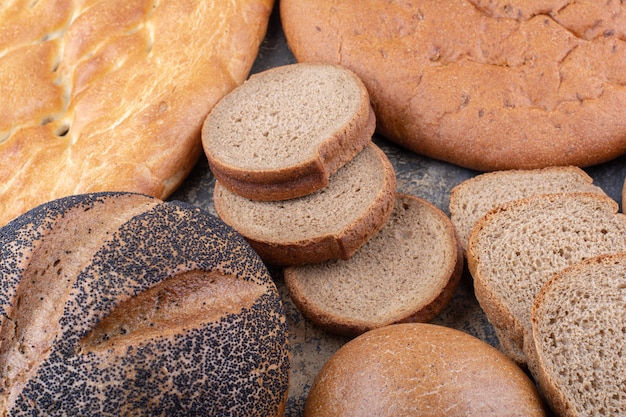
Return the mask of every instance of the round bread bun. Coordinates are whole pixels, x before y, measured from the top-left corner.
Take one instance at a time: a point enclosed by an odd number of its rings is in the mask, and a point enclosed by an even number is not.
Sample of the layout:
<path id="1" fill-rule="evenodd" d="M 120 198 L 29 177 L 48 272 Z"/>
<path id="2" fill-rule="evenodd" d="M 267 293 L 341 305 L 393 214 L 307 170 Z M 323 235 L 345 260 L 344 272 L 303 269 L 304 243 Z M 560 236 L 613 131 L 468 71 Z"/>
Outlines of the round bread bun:
<path id="1" fill-rule="evenodd" d="M 415 152 L 477 170 L 527 169 L 558 165 L 588 166 L 609 160 L 626 152 L 626 3 L 618 1 L 600 4 L 596 1 L 448 0 L 402 1 L 350 0 L 339 2 L 320 0 L 282 0 L 280 4 L 282 25 L 290 48 L 298 62 L 323 62 L 343 65 L 356 73 L 368 88 L 377 119 L 377 129 L 386 137 Z"/>
<path id="2" fill-rule="evenodd" d="M 163 201 L 133 193 L 96 193 L 63 198 L 34 208 L 0 230 L 0 341 L 0 415 L 169 416 L 281 416 L 284 411 L 288 386 L 289 358 L 286 320 L 277 290 L 265 266 L 241 236 L 212 215 L 184 203 Z"/>
<path id="3" fill-rule="evenodd" d="M 0 226 L 28 210 L 47 201 L 70 195 L 103 191 L 133 191 L 165 199 L 182 183 L 202 153 L 200 134 L 202 124 L 210 110 L 223 96 L 245 80 L 251 69 L 266 31 L 274 0 L 190 1 L 168 0 L 96 0 L 87 2 L 39 0 L 4 3 L 0 13 L 0 162 Z"/>
<path id="4" fill-rule="evenodd" d="M 421 323 L 392 324 L 367 332 L 350 341 L 339 349 L 324 366 L 317 376 L 309 392 L 305 407 L 304 417 L 374 416 L 383 417 L 415 415 L 424 416 L 498 416 L 545 416 L 543 403 L 531 379 L 501 352 L 477 338 L 458 330 L 437 325 Z"/>
<path id="5" fill-rule="evenodd" d="M 249 199 L 266 201 L 283 200 L 305 196 L 327 186 L 330 176 L 351 160 L 370 142 L 375 129 L 375 118 L 367 90 L 360 79 L 348 69 L 334 65 L 310 63 L 279 66 L 253 75 L 243 84 L 224 97 L 211 111 L 204 123 L 202 131 L 202 143 L 212 172 L 220 183 L 232 192 Z"/>

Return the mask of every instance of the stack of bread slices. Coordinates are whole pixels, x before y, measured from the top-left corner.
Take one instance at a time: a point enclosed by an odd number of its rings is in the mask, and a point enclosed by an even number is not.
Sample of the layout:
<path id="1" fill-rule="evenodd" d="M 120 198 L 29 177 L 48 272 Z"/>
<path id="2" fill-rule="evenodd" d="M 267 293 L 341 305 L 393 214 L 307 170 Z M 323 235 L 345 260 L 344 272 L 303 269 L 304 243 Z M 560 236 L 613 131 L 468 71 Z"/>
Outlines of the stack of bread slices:
<path id="1" fill-rule="evenodd" d="M 473 277 L 476 297 L 495 329 L 504 352 L 519 364 L 527 367 L 536 380 L 555 412 L 567 416 L 598 415 L 624 415 L 626 411 L 626 367 L 622 358 L 626 353 L 623 342 L 626 335 L 626 266 L 626 216 L 618 212 L 618 204 L 592 183 L 591 178 L 581 169 L 574 167 L 553 167 L 537 170 L 502 171 L 479 175 L 458 185 L 451 193 L 450 204 L 451 218 L 465 245 L 468 267 Z"/>
<path id="2" fill-rule="evenodd" d="M 299 63 L 275 68 L 256 74 L 221 100 L 206 118 L 202 133 L 203 145 L 211 170 L 215 177 L 214 203 L 217 215 L 244 236 L 267 264 L 284 268 L 285 281 L 294 303 L 310 321 L 328 331 L 353 336 L 374 328 L 401 321 L 427 321 L 435 317 L 451 299 L 461 275 L 463 260 L 450 219 L 440 210 L 422 199 L 397 192 L 395 171 L 386 155 L 372 140 L 376 125 L 367 89 L 354 73 L 338 65 Z"/>

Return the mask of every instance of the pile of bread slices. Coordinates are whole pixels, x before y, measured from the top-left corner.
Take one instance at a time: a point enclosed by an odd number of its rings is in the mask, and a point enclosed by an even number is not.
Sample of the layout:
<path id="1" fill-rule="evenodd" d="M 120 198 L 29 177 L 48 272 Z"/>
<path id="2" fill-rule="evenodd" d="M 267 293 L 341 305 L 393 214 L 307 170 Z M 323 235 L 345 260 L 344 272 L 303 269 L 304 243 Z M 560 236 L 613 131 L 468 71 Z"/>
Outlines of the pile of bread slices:
<path id="1" fill-rule="evenodd" d="M 453 189 L 450 198 L 450 214 L 466 254 L 469 269 L 473 278 L 476 297 L 496 331 L 503 351 L 516 362 L 530 371 L 551 407 L 558 415 L 571 416 L 604 415 L 622 415 L 626 409 L 624 346 L 626 331 L 626 217 L 618 211 L 618 204 L 603 192 L 581 168 L 568 166 L 529 170 L 497 171 L 480 175 L 465 181 Z"/>
<path id="2" fill-rule="evenodd" d="M 372 140 L 375 127 L 375 118 L 366 88 L 356 75 L 341 66 L 321 64 L 290 64 L 256 74 L 218 103 L 206 119 L 202 133 L 204 149 L 215 178 L 214 205 L 219 216 L 244 236 L 267 264 L 284 267 L 285 281 L 294 302 L 304 315 L 320 327 L 338 334 L 354 336 L 371 329 L 402 321 L 428 321 L 437 315 L 450 300 L 461 276 L 462 256 L 450 219 L 440 210 L 422 199 L 397 192 L 394 168 L 385 154 Z"/>

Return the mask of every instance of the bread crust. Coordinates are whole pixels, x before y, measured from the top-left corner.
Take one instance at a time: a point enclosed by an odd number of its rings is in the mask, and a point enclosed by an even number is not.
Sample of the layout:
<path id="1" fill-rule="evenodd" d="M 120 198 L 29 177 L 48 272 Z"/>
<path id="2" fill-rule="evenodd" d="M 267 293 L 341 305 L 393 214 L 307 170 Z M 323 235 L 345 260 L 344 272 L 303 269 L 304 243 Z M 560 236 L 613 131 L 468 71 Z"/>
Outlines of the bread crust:
<path id="1" fill-rule="evenodd" d="M 37 207 L 8 224 L 0 234 L 2 293 L 0 300 L 0 377 L 4 388 L 0 396 L 0 413 L 10 415 L 151 415 L 237 415 L 280 416 L 284 411 L 288 387 L 289 355 L 286 321 L 278 292 L 265 266 L 241 236 L 210 214 L 185 203 L 162 201 L 142 195 L 123 193 L 101 193 L 61 198 Z"/>
<path id="2" fill-rule="evenodd" d="M 286 0 L 280 3 L 282 23 L 289 46 L 299 62 L 317 61 L 341 64 L 355 71 L 368 87 L 376 113 L 379 132 L 401 145 L 418 153 L 480 171 L 538 168 L 555 165 L 588 166 L 609 160 L 626 152 L 626 93 L 623 75 L 626 71 L 626 5 L 617 2 L 600 9 L 595 2 L 489 2 L 477 0 L 402 2 L 346 1 L 338 3 L 324 1 Z"/>
<path id="3" fill-rule="evenodd" d="M 0 58 L 0 202 L 0 226 L 28 210 L 46 201 L 73 194 L 102 191 L 134 191 L 165 199 L 183 181 L 201 154 L 200 130 L 205 117 L 220 98 L 246 79 L 266 31 L 273 0 L 243 0 L 209 3 L 201 1 L 183 2 L 176 1 L 114 0 L 90 2 L 88 7 L 73 3 L 46 0 L 5 10 L 1 16 L 3 27 L 0 44 L 8 52 Z"/>
<path id="4" fill-rule="evenodd" d="M 496 349 L 476 338 L 460 331 L 442 326 L 422 323 L 387 325 L 368 332 L 348 342 L 335 353 L 318 374 L 310 390 L 305 406 L 304 417 L 366 416 L 431 415 L 463 416 L 546 416 L 542 402 L 531 380 L 512 362 Z"/>
<path id="5" fill-rule="evenodd" d="M 370 105 L 369 94 L 360 79 L 345 68 L 333 65 L 313 64 L 293 64 L 274 68 L 252 75 L 248 81 L 221 100 L 205 121 L 202 132 L 204 149 L 212 172 L 224 187 L 237 194 L 249 199 L 265 201 L 282 200 L 304 196 L 327 186 L 330 176 L 352 159 L 371 141 L 376 125 L 376 117 Z M 232 146 L 227 139 L 232 122 L 233 129 L 242 123 L 240 119 L 244 117 L 254 120 L 258 114 L 246 114 L 250 103 L 258 103 L 258 112 L 274 112 L 284 120 L 302 112 L 320 111 L 308 107 L 302 108 L 283 97 L 285 89 L 298 78 L 302 79 L 300 83 L 311 82 L 308 78 L 314 76 L 322 78 L 321 71 L 327 71 L 326 78 L 345 78 L 340 91 L 330 93 L 350 95 L 351 100 L 357 103 L 345 124 L 334 126 L 328 125 L 314 126 L 308 131 L 296 132 L 302 137 L 295 140 L 304 142 L 298 158 L 287 165 L 279 157 L 275 157 L 276 165 L 262 168 L 250 168 L 248 160 L 253 152 L 246 147 L 246 142 L 280 142 L 284 127 L 280 123 L 277 127 L 266 132 L 259 132 L 264 126 L 249 126 L 252 131 L 244 133 L 250 137 L 244 140 L 239 137 L 233 139 L 244 142 L 237 154 L 242 160 L 227 159 L 221 147 Z M 318 104 L 327 100 L 310 92 L 310 96 L 300 98 L 305 101 Z M 265 89 L 261 88 L 269 80 L 274 81 Z M 324 130 L 328 136 L 324 138 L 318 131 Z"/>

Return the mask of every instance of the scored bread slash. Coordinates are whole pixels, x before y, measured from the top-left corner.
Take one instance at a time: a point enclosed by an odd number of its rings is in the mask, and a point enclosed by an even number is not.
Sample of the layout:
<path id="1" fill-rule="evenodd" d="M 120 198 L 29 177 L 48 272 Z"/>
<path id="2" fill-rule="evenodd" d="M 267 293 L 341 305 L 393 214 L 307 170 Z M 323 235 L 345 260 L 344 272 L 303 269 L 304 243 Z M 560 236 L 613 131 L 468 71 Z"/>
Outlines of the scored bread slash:
<path id="1" fill-rule="evenodd" d="M 306 318 L 324 330 L 347 336 L 355 336 L 369 330 L 400 322 L 427 322 L 437 316 L 448 304 L 452 298 L 460 280 L 463 266 L 463 256 L 450 220 L 441 210 L 424 200 L 407 194 L 397 194 L 393 213 L 383 228 L 358 250 L 349 261 L 338 260 L 298 267 L 289 267 L 284 269 L 285 282 L 294 303 Z"/>
<path id="2" fill-rule="evenodd" d="M 348 259 L 368 240 L 383 227 L 392 212 L 396 194 L 396 178 L 394 168 L 384 152 L 372 142 L 364 150 L 332 176 L 327 187 L 302 197 L 279 201 L 263 201 L 248 199 L 230 191 L 217 180 L 214 192 L 214 206 L 220 218 L 243 235 L 266 263 L 276 265 L 300 265 L 321 262 L 331 259 Z"/>
<path id="3" fill-rule="evenodd" d="M 166 202 L 143 195 L 127 193 L 98 193 L 70 197 L 46 203 L 22 215 L 0 230 L 0 341 L 0 415 L 173 416 L 189 414 L 231 416 L 282 416 L 286 402 L 290 362 L 286 319 L 278 291 L 266 267 L 241 236 L 213 215 L 183 202 Z"/>
<path id="4" fill-rule="evenodd" d="M 255 200 L 279 200 L 300 197 L 326 187 L 331 176 L 370 143 L 376 124 L 367 89 L 354 73 L 338 65 L 312 64 L 289 64 L 256 74 L 221 100 L 206 118 L 202 131 L 202 143 L 212 172 L 220 183 L 234 193 Z"/>

